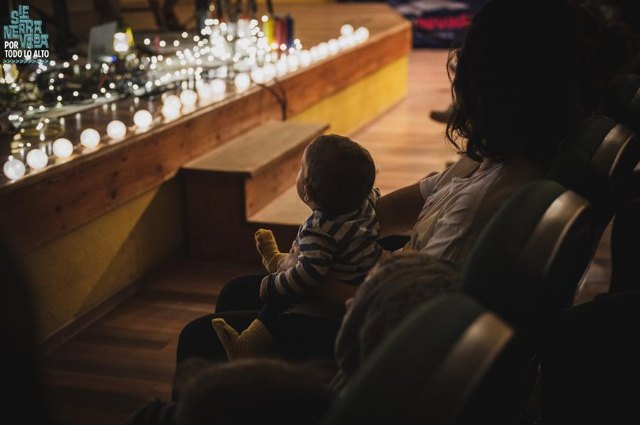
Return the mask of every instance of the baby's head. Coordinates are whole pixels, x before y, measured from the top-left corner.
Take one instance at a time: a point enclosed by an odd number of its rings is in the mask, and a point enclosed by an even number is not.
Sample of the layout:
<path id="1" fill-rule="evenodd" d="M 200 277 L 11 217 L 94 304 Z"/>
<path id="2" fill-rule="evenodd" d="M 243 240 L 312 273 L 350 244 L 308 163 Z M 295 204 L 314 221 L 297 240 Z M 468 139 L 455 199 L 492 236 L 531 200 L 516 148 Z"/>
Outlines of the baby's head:
<path id="1" fill-rule="evenodd" d="M 298 175 L 297 186 L 299 196 L 308 206 L 315 210 L 319 210 L 331 215 L 337 215 L 356 210 L 361 206 L 371 191 L 375 177 L 375 167 L 371 156 L 367 150 L 347 137 L 332 134 L 319 136 L 307 146 L 303 156 L 301 169 Z"/>

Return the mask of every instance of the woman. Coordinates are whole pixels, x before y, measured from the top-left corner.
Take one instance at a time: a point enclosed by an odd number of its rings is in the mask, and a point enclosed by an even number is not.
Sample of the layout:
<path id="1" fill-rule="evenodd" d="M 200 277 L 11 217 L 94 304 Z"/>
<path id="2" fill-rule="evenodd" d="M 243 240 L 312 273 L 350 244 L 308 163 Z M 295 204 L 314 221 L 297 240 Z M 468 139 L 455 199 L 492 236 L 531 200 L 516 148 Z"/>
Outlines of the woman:
<path id="1" fill-rule="evenodd" d="M 607 29 L 599 14 L 568 0 L 495 0 L 490 2 L 474 17 L 461 48 L 449 58 L 456 63 L 456 72 L 452 82 L 453 112 L 447 126 L 447 139 L 459 149 L 463 158 L 445 171 L 382 197 L 376 208 L 381 224 L 381 236 L 411 232 L 405 250 L 420 251 L 456 269 L 462 264 L 471 246 L 484 226 L 507 198 L 526 182 L 542 176 L 571 127 L 594 110 L 610 76 L 620 50 L 616 42 L 607 47 L 602 42 Z M 247 312 L 238 311 L 259 309 L 256 285 L 261 277 L 243 277 L 230 282 L 221 293 L 215 315 L 209 315 L 192 322 L 183 329 L 178 348 L 178 362 L 193 356 L 219 359 L 224 352 L 211 327 L 211 317 L 224 317 L 233 327 L 246 325 Z M 285 314 L 281 318 L 282 332 L 276 340 L 285 355 L 292 350 L 303 358 L 330 354 L 335 336 L 340 326 L 339 316 L 332 318 Z"/>

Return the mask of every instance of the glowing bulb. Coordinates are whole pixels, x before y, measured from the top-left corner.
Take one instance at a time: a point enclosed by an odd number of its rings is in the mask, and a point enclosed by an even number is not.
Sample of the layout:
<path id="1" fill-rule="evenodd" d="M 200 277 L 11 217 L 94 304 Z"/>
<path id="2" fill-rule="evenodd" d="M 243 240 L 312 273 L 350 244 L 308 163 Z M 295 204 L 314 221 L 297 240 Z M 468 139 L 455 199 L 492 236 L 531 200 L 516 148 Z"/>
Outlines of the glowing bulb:
<path id="1" fill-rule="evenodd" d="M 366 41 L 369 37 L 369 30 L 365 27 L 359 27 L 355 32 L 355 36 L 357 41 L 361 43 Z"/>
<path id="2" fill-rule="evenodd" d="M 3 167 L 3 171 L 6 177 L 12 180 L 16 180 L 22 178 L 25 174 L 26 168 L 23 162 L 18 159 L 12 158 L 5 162 Z"/>
<path id="3" fill-rule="evenodd" d="M 115 51 L 118 53 L 124 53 L 128 51 L 129 49 L 129 42 L 128 38 L 126 34 L 121 32 L 119 32 L 114 34 L 114 42 L 113 46 Z"/>
<path id="4" fill-rule="evenodd" d="M 226 90 L 226 84 L 223 80 L 219 79 L 215 79 L 211 81 L 210 85 L 212 92 L 214 96 L 220 96 L 224 94 Z"/>
<path id="5" fill-rule="evenodd" d="M 299 63 L 297 56 L 293 55 L 289 55 L 287 58 L 287 62 L 288 70 L 292 72 L 298 69 Z"/>
<path id="6" fill-rule="evenodd" d="M 26 160 L 29 167 L 35 170 L 43 169 L 47 165 L 48 161 L 48 157 L 44 150 L 40 149 L 34 149 L 29 151 L 26 157 Z"/>
<path id="7" fill-rule="evenodd" d="M 328 43 L 328 49 L 330 54 L 333 55 L 337 54 L 338 53 L 340 49 L 338 41 L 335 39 L 330 39 Z"/>
<path id="8" fill-rule="evenodd" d="M 341 35 L 347 36 L 351 35 L 354 31 L 354 30 L 353 26 L 349 24 L 345 24 L 344 26 L 343 24 L 340 30 Z"/>
<path id="9" fill-rule="evenodd" d="M 181 112 L 180 113 L 180 108 L 177 108 L 169 106 L 165 104 L 162 108 L 161 111 L 162 114 L 165 119 L 170 121 L 179 117 Z"/>
<path id="10" fill-rule="evenodd" d="M 328 54 L 329 56 L 329 51 L 328 44 L 325 42 L 323 42 L 318 45 L 318 56 L 320 60 L 327 58 Z"/>
<path id="11" fill-rule="evenodd" d="M 180 94 L 180 100 L 183 106 L 188 107 L 186 108 L 192 107 L 194 106 L 197 100 L 197 95 L 193 90 L 187 89 L 183 90 Z"/>
<path id="12" fill-rule="evenodd" d="M 100 133 L 96 130 L 91 128 L 87 128 L 81 132 L 80 141 L 82 145 L 88 148 L 95 148 L 99 144 L 100 140 Z"/>
<path id="13" fill-rule="evenodd" d="M 199 80 L 196 84 L 197 93 L 199 98 L 204 102 L 210 102 L 213 96 L 212 90 L 210 84 L 207 83 L 201 80 Z"/>
<path id="14" fill-rule="evenodd" d="M 258 67 L 255 67 L 251 72 L 251 78 L 255 83 L 260 84 L 265 82 L 265 77 L 264 73 L 262 69 Z"/>
<path id="15" fill-rule="evenodd" d="M 276 74 L 278 77 L 282 77 L 287 74 L 288 70 L 288 67 L 286 61 L 281 60 L 277 61 L 276 68 Z"/>
<path id="16" fill-rule="evenodd" d="M 302 67 L 306 67 L 310 65 L 312 63 L 312 59 L 311 54 L 308 50 L 304 50 L 300 52 L 300 56 L 299 60 L 300 64 Z"/>
<path id="17" fill-rule="evenodd" d="M 125 125 L 122 121 L 116 120 L 112 120 L 107 126 L 107 135 L 113 139 L 117 141 L 122 139 L 126 136 L 127 129 Z"/>
<path id="18" fill-rule="evenodd" d="M 270 81 L 276 76 L 277 72 L 275 65 L 271 63 L 266 63 L 262 69 L 263 73 L 264 81 L 266 82 Z"/>
<path id="19" fill-rule="evenodd" d="M 239 73 L 234 77 L 234 82 L 236 89 L 237 92 L 242 92 L 248 89 L 251 83 L 251 80 L 248 74 L 244 73 Z"/>
<path id="20" fill-rule="evenodd" d="M 53 146 L 53 152 L 56 157 L 61 158 L 67 158 L 72 155 L 73 151 L 73 145 L 68 139 L 64 138 L 59 138 L 54 141 Z"/>
<path id="21" fill-rule="evenodd" d="M 153 120 L 151 113 L 147 110 L 141 109 L 134 114 L 133 120 L 135 125 L 140 129 L 144 130 L 149 128 Z"/>
<path id="22" fill-rule="evenodd" d="M 175 95 L 170 95 L 168 96 L 167 96 L 163 103 L 163 106 L 165 106 L 169 108 L 176 109 L 180 110 L 182 104 L 179 97 Z"/>

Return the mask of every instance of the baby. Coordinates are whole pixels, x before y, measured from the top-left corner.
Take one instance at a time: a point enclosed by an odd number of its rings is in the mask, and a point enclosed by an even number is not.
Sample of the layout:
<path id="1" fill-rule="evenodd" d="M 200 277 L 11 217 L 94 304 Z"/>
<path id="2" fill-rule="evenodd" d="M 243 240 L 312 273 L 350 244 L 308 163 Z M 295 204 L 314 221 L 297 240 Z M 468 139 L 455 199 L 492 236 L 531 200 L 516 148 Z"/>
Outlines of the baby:
<path id="1" fill-rule="evenodd" d="M 289 254 L 279 252 L 272 233 L 262 228 L 256 232 L 256 244 L 266 270 L 271 273 L 262 280 L 260 287 L 260 298 L 266 301 L 257 318 L 240 335 L 221 318 L 213 319 L 212 324 L 230 359 L 268 353 L 273 343 L 270 326 L 277 316 L 297 302 L 306 299 L 320 299 L 342 303 L 346 297 L 340 289 L 346 286 L 353 287 L 360 284 L 381 255 L 382 250 L 376 241 L 379 233 L 379 224 L 374 207 L 380 196 L 379 190 L 373 187 L 375 176 L 375 166 L 368 151 L 348 138 L 337 135 L 322 135 L 308 145 L 303 155 L 301 167 L 297 179 L 297 191 L 302 201 L 314 211 L 300 228 Z"/>

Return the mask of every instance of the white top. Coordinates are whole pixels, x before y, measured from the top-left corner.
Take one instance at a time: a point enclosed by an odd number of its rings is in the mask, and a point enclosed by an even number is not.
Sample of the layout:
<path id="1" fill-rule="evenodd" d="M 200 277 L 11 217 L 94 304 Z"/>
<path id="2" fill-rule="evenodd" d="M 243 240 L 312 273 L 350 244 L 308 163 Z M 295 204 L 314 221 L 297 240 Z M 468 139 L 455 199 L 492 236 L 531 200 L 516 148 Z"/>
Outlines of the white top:
<path id="1" fill-rule="evenodd" d="M 505 170 L 503 164 L 496 163 L 481 171 L 477 171 L 468 177 L 462 177 L 454 176 L 451 181 L 437 188 L 441 174 L 426 177 L 421 180 L 419 186 L 425 202 L 413 231 L 412 239 L 407 248 L 424 252 L 432 256 L 457 263 L 463 261 L 461 250 L 455 246 L 461 243 L 469 236 L 471 224 L 474 220 L 488 189 L 497 178 Z"/>

